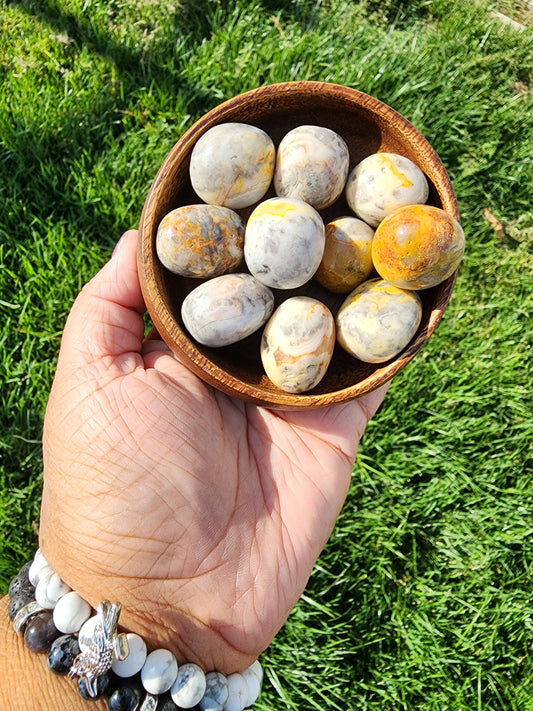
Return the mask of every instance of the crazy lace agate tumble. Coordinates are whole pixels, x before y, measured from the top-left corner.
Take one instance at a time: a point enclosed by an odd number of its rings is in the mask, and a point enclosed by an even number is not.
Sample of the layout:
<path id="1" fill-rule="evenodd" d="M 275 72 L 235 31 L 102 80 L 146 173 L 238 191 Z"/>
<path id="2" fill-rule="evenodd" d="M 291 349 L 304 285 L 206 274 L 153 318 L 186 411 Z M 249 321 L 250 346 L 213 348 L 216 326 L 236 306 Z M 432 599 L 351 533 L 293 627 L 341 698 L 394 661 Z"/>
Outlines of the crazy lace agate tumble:
<path id="1" fill-rule="evenodd" d="M 336 315 L 337 341 L 346 351 L 362 361 L 370 363 L 380 363 L 389 360 L 397 355 L 406 347 L 413 337 L 420 323 L 422 314 L 422 306 L 420 298 L 415 292 L 403 290 L 381 279 L 372 279 L 362 284 L 349 294 Z"/>
<path id="2" fill-rule="evenodd" d="M 326 288 L 333 292 L 340 293 L 348 293 L 369 277 L 373 270 L 372 255 L 372 242 L 374 231 L 368 224 L 357 218 L 348 216 L 338 218 L 328 223 L 325 228 L 325 250 L 320 264 L 314 278 Z"/>
<path id="3" fill-rule="evenodd" d="M 286 392 L 297 393 L 308 391 L 317 385 L 325 374 L 331 360 L 335 343 L 335 326 L 333 316 L 326 306 L 315 299 L 304 296 L 295 296 L 289 298 L 280 304 L 266 325 L 262 336 L 261 347 L 261 358 L 266 374 L 275 385 Z"/>
<path id="4" fill-rule="evenodd" d="M 401 206 L 426 202 L 429 192 L 427 179 L 419 167 L 409 159 L 398 154 L 386 152 L 378 152 L 367 157 L 354 167 L 348 176 L 345 193 L 347 202 L 356 215 L 373 227 L 377 226 L 386 216 Z"/>
<path id="5" fill-rule="evenodd" d="M 274 177 L 275 192 L 278 196 L 299 199 L 320 210 L 332 205 L 341 195 L 345 185 L 349 168 L 349 150 L 347 144 L 340 135 L 328 128 L 312 125 L 302 125 L 291 130 L 283 138 L 278 147 Z"/>
<path id="6" fill-rule="evenodd" d="M 260 281 L 270 287 L 280 289 L 290 289 L 302 286 L 314 275 L 322 258 L 325 242 L 325 228 L 321 217 L 315 209 L 300 199 L 272 198 L 259 204 L 250 216 L 247 223 L 244 247 L 245 261 L 251 273 Z"/>
<path id="7" fill-rule="evenodd" d="M 203 278 L 216 276 L 237 268 L 242 260 L 244 239 L 244 223 L 238 214 L 229 208 L 211 205 L 198 204 L 179 207 L 167 214 L 160 223 L 156 237 L 156 252 L 161 263 L 171 272 L 184 277 Z"/>
<path id="8" fill-rule="evenodd" d="M 270 289 L 250 275 L 242 272 L 242 274 L 227 274 L 202 283 L 187 295 L 182 304 L 181 312 L 184 324 L 190 335 L 200 343 L 213 347 L 226 346 L 246 338 L 262 326 L 272 313 L 274 305 L 274 297 Z"/>
<path id="9" fill-rule="evenodd" d="M 189 170 L 192 186 L 199 197 L 207 203 L 238 209 L 250 206 L 262 199 L 269 187 L 273 176 L 275 161 L 275 147 L 270 137 L 262 129 L 243 123 L 229 122 L 214 126 L 199 138 L 192 151 Z"/>
<path id="10" fill-rule="evenodd" d="M 375 232 L 372 248 L 372 257 L 377 272 L 385 279 L 401 288 L 418 290 L 436 286 L 453 274 L 460 264 L 465 248 L 465 235 L 459 222 L 440 208 L 427 205 L 412 205 L 400 208 L 383 220 Z"/>

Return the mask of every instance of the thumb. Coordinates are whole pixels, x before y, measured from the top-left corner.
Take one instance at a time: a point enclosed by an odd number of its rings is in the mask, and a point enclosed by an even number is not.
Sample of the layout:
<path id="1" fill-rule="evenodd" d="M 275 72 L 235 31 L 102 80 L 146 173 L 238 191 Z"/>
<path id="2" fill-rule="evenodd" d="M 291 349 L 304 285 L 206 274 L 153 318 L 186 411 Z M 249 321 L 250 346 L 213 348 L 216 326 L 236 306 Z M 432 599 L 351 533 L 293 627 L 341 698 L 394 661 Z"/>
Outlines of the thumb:
<path id="1" fill-rule="evenodd" d="M 61 346 L 60 361 L 66 361 L 72 369 L 98 361 L 114 359 L 133 353 L 140 354 L 144 330 L 144 323 L 142 315 L 146 310 L 140 287 L 137 268 L 136 252 L 138 236 L 137 230 L 128 230 L 120 239 L 109 262 L 86 284 L 75 301 L 66 323 Z"/>

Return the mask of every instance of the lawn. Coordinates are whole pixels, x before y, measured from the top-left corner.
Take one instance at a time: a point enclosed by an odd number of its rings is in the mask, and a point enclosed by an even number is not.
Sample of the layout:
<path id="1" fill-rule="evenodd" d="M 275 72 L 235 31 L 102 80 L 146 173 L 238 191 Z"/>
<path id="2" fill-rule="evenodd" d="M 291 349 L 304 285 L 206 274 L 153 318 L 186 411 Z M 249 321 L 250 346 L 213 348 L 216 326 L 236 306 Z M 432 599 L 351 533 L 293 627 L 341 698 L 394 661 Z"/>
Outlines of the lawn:
<path id="1" fill-rule="evenodd" d="M 184 130 L 214 105 L 245 90 L 273 82 L 308 79 L 346 84 L 375 96 L 406 116 L 436 148 L 454 184 L 468 247 L 450 305 L 428 346 L 399 374 L 362 441 L 346 506 L 299 604 L 263 658 L 267 682 L 257 709 L 388 711 L 533 711 L 533 420 L 531 407 L 533 278 L 533 37 L 531 3 L 508 0 L 490 3 L 467 0 L 204 0 L 107 0 L 4 0 L 0 7 L 0 420 L 0 593 L 34 549 L 39 510 L 42 420 L 65 318 L 80 287 L 105 262 L 122 231 L 137 224 L 147 189 L 162 159 Z M 496 11 L 516 21 L 511 26 Z"/>

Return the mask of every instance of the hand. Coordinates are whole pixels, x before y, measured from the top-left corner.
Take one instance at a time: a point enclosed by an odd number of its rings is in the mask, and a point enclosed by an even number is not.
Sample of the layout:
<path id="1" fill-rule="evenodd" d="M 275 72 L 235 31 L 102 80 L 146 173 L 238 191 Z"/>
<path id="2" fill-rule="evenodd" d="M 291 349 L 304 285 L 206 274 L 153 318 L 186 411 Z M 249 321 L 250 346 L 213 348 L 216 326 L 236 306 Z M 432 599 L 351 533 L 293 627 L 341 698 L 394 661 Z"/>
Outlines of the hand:
<path id="1" fill-rule="evenodd" d="M 297 601 L 334 524 L 346 496 L 357 445 L 367 423 L 381 402 L 387 387 L 344 405 L 307 412 L 272 411 L 231 398 L 204 384 L 173 355 L 161 340 L 143 340 L 145 311 L 136 268 L 136 231 L 125 233 L 110 261 L 80 294 L 66 323 L 56 375 L 46 413 L 44 432 L 44 484 L 39 543 L 46 558 L 59 575 L 95 607 L 102 598 L 122 604 L 121 626 L 142 635 L 150 646 L 169 647 L 179 658 L 228 673 L 245 668 L 267 647 Z"/>

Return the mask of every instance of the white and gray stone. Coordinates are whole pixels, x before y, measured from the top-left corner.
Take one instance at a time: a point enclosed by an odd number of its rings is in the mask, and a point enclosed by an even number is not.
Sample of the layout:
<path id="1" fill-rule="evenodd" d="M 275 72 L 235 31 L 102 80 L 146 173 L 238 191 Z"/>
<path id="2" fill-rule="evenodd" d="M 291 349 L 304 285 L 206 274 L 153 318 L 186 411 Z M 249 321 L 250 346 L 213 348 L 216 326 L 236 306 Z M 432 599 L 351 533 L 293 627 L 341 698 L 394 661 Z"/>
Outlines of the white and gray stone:
<path id="1" fill-rule="evenodd" d="M 184 324 L 190 335 L 200 343 L 213 347 L 229 345 L 245 338 L 260 328 L 271 315 L 274 305 L 274 297 L 270 289 L 250 275 L 244 273 L 223 275 L 202 283 L 187 295 L 183 302 L 181 311 Z"/>
<path id="2" fill-rule="evenodd" d="M 299 199 L 320 210 L 332 205 L 340 196 L 345 186 L 349 168 L 349 150 L 344 139 L 340 135 L 328 128 L 312 125 L 301 125 L 288 132 L 283 138 L 278 146 L 274 179 L 275 192 L 278 196 Z"/>
<path id="3" fill-rule="evenodd" d="M 147 657 L 147 649 L 145 641 L 138 635 L 134 633 L 126 633 L 129 650 L 129 655 L 123 660 L 115 660 L 112 664 L 112 669 L 115 674 L 122 678 L 128 678 L 133 676 L 139 672 L 145 664 Z"/>
<path id="4" fill-rule="evenodd" d="M 150 694 L 159 695 L 169 690 L 176 679 L 178 671 L 178 665 L 175 657 L 169 650 L 163 649 L 156 649 L 148 655 L 144 664 L 141 670 L 141 681 L 146 691 Z"/>
<path id="5" fill-rule="evenodd" d="M 57 629 L 65 634 L 71 634 L 78 633 L 84 622 L 90 618 L 92 614 L 92 608 L 77 592 L 71 591 L 62 596 L 58 601 L 53 611 L 53 620 Z"/>
<path id="6" fill-rule="evenodd" d="M 175 704 L 184 709 L 188 709 L 197 705 L 204 695 L 206 688 L 206 676 L 203 670 L 197 665 L 193 663 L 185 663 L 179 666 L 176 679 L 170 690 L 171 696 Z"/>
<path id="7" fill-rule="evenodd" d="M 254 126 L 243 123 L 227 122 L 212 127 L 198 139 L 191 154 L 190 167 L 190 177 L 193 188 L 199 197 L 207 203 L 238 209 L 250 206 L 262 199 L 269 187 L 273 176 L 275 163 L 275 147 L 270 137 L 262 130 Z"/>
<path id="8" fill-rule="evenodd" d="M 227 676 L 228 686 L 228 699 L 226 703 L 223 707 L 223 711 L 242 711 L 245 709 L 249 691 L 245 678 L 239 673 L 234 673 Z"/>
<path id="9" fill-rule="evenodd" d="M 244 256 L 248 269 L 258 280 L 270 287 L 280 289 L 289 289 L 301 286 L 311 279 L 318 267 L 323 255 L 325 243 L 325 227 L 320 214 L 310 205 L 300 200 L 279 197 L 267 200 L 258 205 L 248 219 L 244 244 Z"/>

